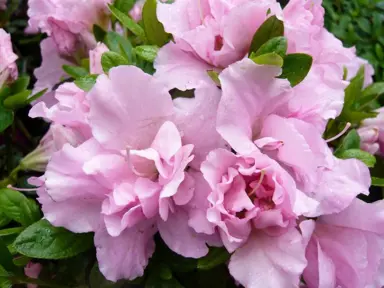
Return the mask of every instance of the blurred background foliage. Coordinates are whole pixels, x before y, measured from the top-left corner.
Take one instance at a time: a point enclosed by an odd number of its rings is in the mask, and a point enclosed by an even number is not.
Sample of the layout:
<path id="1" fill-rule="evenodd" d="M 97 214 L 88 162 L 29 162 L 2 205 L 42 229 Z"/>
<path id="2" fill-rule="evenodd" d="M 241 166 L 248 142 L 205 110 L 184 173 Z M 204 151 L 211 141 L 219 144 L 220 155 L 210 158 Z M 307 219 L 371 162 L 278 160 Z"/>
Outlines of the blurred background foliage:
<path id="1" fill-rule="evenodd" d="M 363 58 L 367 59 L 373 66 L 375 70 L 375 81 L 384 81 L 384 0 L 323 0 L 323 5 L 326 11 L 325 20 L 325 24 L 327 28 L 331 32 L 344 43 L 344 46 L 349 47 L 356 46 L 357 54 Z"/>

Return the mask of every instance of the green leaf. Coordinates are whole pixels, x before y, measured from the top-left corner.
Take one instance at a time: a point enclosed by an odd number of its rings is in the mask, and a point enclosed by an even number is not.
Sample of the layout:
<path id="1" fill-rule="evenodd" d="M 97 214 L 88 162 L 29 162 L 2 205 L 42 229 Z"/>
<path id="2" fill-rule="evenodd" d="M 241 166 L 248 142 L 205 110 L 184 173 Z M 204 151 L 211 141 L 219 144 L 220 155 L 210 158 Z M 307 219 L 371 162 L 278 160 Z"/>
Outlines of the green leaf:
<path id="1" fill-rule="evenodd" d="M 72 257 L 87 250 L 93 246 L 93 238 L 91 233 L 83 234 L 75 234 L 61 227 L 53 227 L 47 220 L 43 219 L 25 229 L 16 239 L 13 245 L 17 252 L 28 257 L 40 259 L 60 259 Z"/>
<path id="2" fill-rule="evenodd" d="M 283 58 L 277 54 L 273 52 L 271 53 L 264 54 L 256 57 L 253 57 L 253 53 L 251 56 L 251 60 L 260 65 L 270 65 L 275 66 L 282 67 L 284 62 Z"/>
<path id="3" fill-rule="evenodd" d="M 269 40 L 265 43 L 252 55 L 257 56 L 274 52 L 275 53 L 282 57 L 286 56 L 287 46 L 287 40 L 285 37 L 281 36 L 280 37 L 276 37 Z"/>
<path id="4" fill-rule="evenodd" d="M 372 84 L 363 90 L 362 95 L 363 97 L 367 97 L 373 95 L 379 95 L 384 94 L 384 82 L 377 82 Z"/>
<path id="5" fill-rule="evenodd" d="M 221 85 L 221 83 L 219 77 L 219 73 L 213 70 L 208 70 L 207 73 L 209 76 L 213 81 L 216 85 L 220 87 Z"/>
<path id="6" fill-rule="evenodd" d="M 9 279 L 0 277 L 0 288 L 11 288 L 13 287 L 12 283 Z"/>
<path id="7" fill-rule="evenodd" d="M 125 13 L 128 13 L 133 7 L 136 1 L 134 0 L 115 0 L 114 4 L 113 5 L 119 10 Z"/>
<path id="8" fill-rule="evenodd" d="M 0 133 L 4 131 L 7 128 L 13 123 L 14 115 L 13 111 L 7 109 L 0 105 Z"/>
<path id="9" fill-rule="evenodd" d="M 0 266 L 0 280 L 1 278 L 2 277 L 7 277 L 11 274 L 1 265 Z"/>
<path id="10" fill-rule="evenodd" d="M 142 41 L 146 41 L 145 33 L 142 27 L 133 20 L 128 16 L 122 12 L 112 5 L 108 5 L 109 9 L 114 16 L 119 20 L 121 24 L 129 30 L 135 35 L 139 37 Z"/>
<path id="11" fill-rule="evenodd" d="M 228 261 L 231 255 L 230 254 L 226 249 L 222 248 L 211 247 L 209 253 L 205 257 L 198 259 L 198 261 L 197 268 L 203 270 L 209 270 L 215 267 Z"/>
<path id="12" fill-rule="evenodd" d="M 39 208 L 35 201 L 31 199 L 29 199 L 21 193 L 10 189 L 5 188 L 0 190 L 0 211 L 13 220 L 25 226 L 27 226 L 35 222 L 41 218 Z"/>
<path id="13" fill-rule="evenodd" d="M 371 181 L 372 181 L 371 185 L 373 186 L 384 187 L 384 178 L 371 177 Z"/>
<path id="14" fill-rule="evenodd" d="M 360 147 L 360 137 L 355 129 L 353 129 L 344 137 L 340 145 L 335 151 L 335 155 L 342 152 L 343 151 L 351 149 L 359 149 Z"/>
<path id="15" fill-rule="evenodd" d="M 28 98 L 26 102 L 27 104 L 31 103 L 36 100 L 42 96 L 47 92 L 48 88 L 47 88 L 45 89 L 44 89 L 40 91 Z"/>
<path id="16" fill-rule="evenodd" d="M 345 120 L 343 121 L 349 122 L 354 124 L 358 124 L 363 120 L 369 118 L 374 118 L 379 114 L 375 112 L 351 111 L 352 110 L 349 110 L 347 111 L 343 110 L 341 116 L 340 114 L 340 119 Z"/>
<path id="17" fill-rule="evenodd" d="M 153 63 L 157 55 L 159 49 L 157 46 L 147 45 L 141 45 L 143 46 L 139 46 L 135 47 L 135 51 L 138 56 L 147 61 Z"/>
<path id="18" fill-rule="evenodd" d="M 345 88 L 345 93 L 344 108 L 342 109 L 348 109 L 348 108 L 353 106 L 353 105 L 357 100 L 360 96 L 363 88 L 364 82 L 364 66 L 361 66 L 361 67 L 355 77 L 351 79 L 350 83 L 346 89 Z"/>
<path id="19" fill-rule="evenodd" d="M 376 163 L 376 159 L 374 156 L 367 152 L 357 149 L 351 149 L 343 151 L 337 155 L 339 157 L 337 158 L 345 159 L 349 159 L 354 158 L 359 160 L 366 164 L 369 167 L 374 167 L 375 163 Z"/>
<path id="20" fill-rule="evenodd" d="M 359 18 L 357 21 L 358 26 L 365 32 L 369 34 L 370 34 L 372 29 L 371 24 L 369 20 L 365 18 Z"/>
<path id="21" fill-rule="evenodd" d="M 79 88 L 87 92 L 91 90 L 95 84 L 97 79 L 98 75 L 87 75 L 87 76 L 76 79 L 74 82 Z"/>
<path id="22" fill-rule="evenodd" d="M 104 29 L 99 26 L 95 24 L 93 26 L 93 33 L 97 42 L 103 42 L 105 37 L 107 33 Z"/>
<path id="23" fill-rule="evenodd" d="M 13 258 L 6 245 L 2 239 L 0 237 L 0 256 L 1 254 L 0 261 L 0 265 L 7 271 L 13 271 L 15 270 L 15 266 L 13 262 Z"/>
<path id="24" fill-rule="evenodd" d="M 84 68 L 79 66 L 63 65 L 62 67 L 65 72 L 73 78 L 76 79 L 80 77 L 82 77 L 88 75 L 88 71 Z"/>
<path id="25" fill-rule="evenodd" d="M 13 259 L 13 262 L 16 266 L 21 267 L 25 267 L 31 260 L 31 258 L 30 257 L 22 256 L 23 255 L 19 256 Z"/>
<path id="26" fill-rule="evenodd" d="M 28 104 L 28 99 L 31 94 L 31 90 L 25 90 L 23 91 L 18 93 L 14 95 L 8 97 L 4 100 L 3 104 L 5 108 L 11 109 L 14 110 L 23 107 Z"/>
<path id="27" fill-rule="evenodd" d="M 8 224 L 13 220 L 9 218 L 4 214 L 5 213 L 0 212 L 0 228 L 7 225 Z"/>
<path id="28" fill-rule="evenodd" d="M 14 227 L 16 228 L 11 228 L 0 230 L 0 237 L 5 236 L 13 235 L 15 234 L 19 234 L 25 229 L 22 227 Z"/>
<path id="29" fill-rule="evenodd" d="M 134 63 L 135 61 L 135 56 L 133 52 L 132 53 L 133 48 L 131 42 L 126 38 L 122 36 L 115 32 L 111 31 L 112 32 L 108 32 L 105 38 L 105 42 L 109 49 L 112 51 L 122 55 L 126 58 L 127 58 L 130 63 Z"/>
<path id="30" fill-rule="evenodd" d="M 10 94 L 16 94 L 21 92 L 27 89 L 30 81 L 30 77 L 26 75 L 20 77 L 15 81 L 11 84 L 10 89 Z"/>
<path id="31" fill-rule="evenodd" d="M 284 25 L 282 21 L 280 20 L 275 16 L 271 16 L 261 25 L 254 35 L 251 44 L 249 52 L 249 56 L 253 52 L 255 52 L 259 50 L 261 46 L 269 40 L 276 37 L 283 36 L 284 36 Z"/>
<path id="32" fill-rule="evenodd" d="M 104 53 L 103 54 L 101 58 L 101 62 L 103 70 L 107 74 L 109 70 L 114 67 L 124 65 L 129 65 L 129 64 L 128 60 L 116 52 L 109 51 Z"/>
<path id="33" fill-rule="evenodd" d="M 282 74 L 278 78 L 286 78 L 290 82 L 292 87 L 293 87 L 300 83 L 307 75 L 311 68 L 313 59 L 310 55 L 299 53 L 291 54 L 285 56 L 283 65 L 282 70 Z"/>
<path id="34" fill-rule="evenodd" d="M 142 18 L 146 35 L 147 38 L 150 44 L 156 45 L 160 47 L 167 43 L 169 39 L 169 34 L 166 33 L 162 24 L 157 18 L 156 8 L 157 8 L 157 0 L 146 0 L 146 1 L 143 7 L 142 14 Z"/>

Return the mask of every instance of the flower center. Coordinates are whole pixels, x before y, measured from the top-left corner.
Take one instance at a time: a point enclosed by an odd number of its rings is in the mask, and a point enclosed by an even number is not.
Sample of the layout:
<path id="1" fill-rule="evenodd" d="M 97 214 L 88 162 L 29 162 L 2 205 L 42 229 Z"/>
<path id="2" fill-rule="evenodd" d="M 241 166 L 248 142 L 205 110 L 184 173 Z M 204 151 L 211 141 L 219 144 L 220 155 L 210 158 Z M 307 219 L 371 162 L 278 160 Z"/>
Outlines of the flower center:
<path id="1" fill-rule="evenodd" d="M 215 41 L 214 50 L 216 51 L 220 51 L 222 49 L 223 45 L 223 40 L 222 36 L 218 35 L 215 36 Z"/>

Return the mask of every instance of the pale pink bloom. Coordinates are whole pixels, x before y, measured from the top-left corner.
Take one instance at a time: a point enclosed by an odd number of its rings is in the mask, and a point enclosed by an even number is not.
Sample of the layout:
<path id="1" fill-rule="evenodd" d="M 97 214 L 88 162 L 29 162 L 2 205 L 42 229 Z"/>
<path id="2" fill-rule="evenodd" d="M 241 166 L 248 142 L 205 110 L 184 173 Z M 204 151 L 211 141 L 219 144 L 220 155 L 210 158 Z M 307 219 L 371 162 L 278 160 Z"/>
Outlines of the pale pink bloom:
<path id="1" fill-rule="evenodd" d="M 46 93 L 40 98 L 35 102 L 45 102 L 49 107 L 57 102 L 54 96 L 53 88 L 57 84 L 64 79 L 67 75 L 62 68 L 63 65 L 70 65 L 71 63 L 60 56 L 57 49 L 55 44 L 52 38 L 48 37 L 40 43 L 41 50 L 42 60 L 41 66 L 34 71 L 34 75 L 37 80 L 35 84 L 33 92 L 36 93 L 44 89 L 48 89 Z"/>
<path id="2" fill-rule="evenodd" d="M 261 287 L 270 288 L 274 288 L 299 287 L 300 277 L 307 264 L 305 257 L 305 248 L 307 244 L 306 237 L 301 235 L 295 228 L 291 228 L 286 233 L 276 236 L 272 236 L 260 231 L 253 233 L 245 245 L 235 251 L 230 260 L 229 265 L 229 270 L 231 274 L 239 283 L 248 288 L 257 288 Z"/>
<path id="3" fill-rule="evenodd" d="M 155 62 L 155 67 L 157 71 L 155 75 L 165 82 L 171 88 L 175 87 L 182 90 L 198 87 L 202 82 L 213 83 L 207 74 L 207 70 L 220 70 L 241 59 L 247 54 L 253 36 L 257 29 L 267 18 L 267 13 L 270 8 L 272 14 L 281 14 L 280 4 L 273 0 L 254 1 L 236 0 L 226 1 L 222 0 L 212 1 L 207 0 L 195 1 L 181 0 L 171 4 L 158 4 L 157 14 L 166 31 L 173 35 L 175 43 L 169 43 L 161 49 Z"/>
<path id="4" fill-rule="evenodd" d="M 293 90 L 294 96 L 291 100 L 287 111 L 290 116 L 302 119 L 312 124 L 322 133 L 328 120 L 336 118 L 341 112 L 344 101 L 344 90 L 349 83 L 343 80 L 344 68 L 348 68 L 348 80 L 352 78 L 363 63 L 366 67 L 366 84 L 372 83 L 373 67 L 368 62 L 358 57 L 354 48 L 347 48 L 343 47 L 342 42 L 330 33 L 324 27 L 324 9 L 321 5 L 322 0 L 291 0 L 283 11 L 284 17 L 285 35 L 288 40 L 288 53 L 307 53 L 313 57 L 313 64 L 308 76 L 298 85 Z"/>
<path id="5" fill-rule="evenodd" d="M 91 33 L 93 25 L 96 24 L 103 26 L 107 26 L 107 4 L 111 1 L 105 0 L 30 0 L 28 1 L 29 31 L 42 31 L 52 37 L 60 53 L 64 55 L 72 55 L 76 50 L 84 48 L 87 50 L 93 47 L 96 43 Z"/>
<path id="6" fill-rule="evenodd" d="M 300 204 L 306 202 L 311 205 L 307 198 L 296 186 L 294 179 L 275 161 L 258 151 L 245 155 L 236 155 L 229 151 L 222 149 L 217 149 L 209 154 L 206 161 L 202 165 L 201 170 L 205 178 L 211 187 L 212 191 L 208 198 L 211 205 L 207 213 L 208 220 L 219 227 L 221 237 L 225 246 L 230 253 L 248 241 L 248 237 L 254 229 L 263 229 L 270 234 L 281 234 L 288 228 L 295 226 L 297 217 L 308 211 L 310 207 L 305 207 Z"/>
<path id="7" fill-rule="evenodd" d="M 34 181 L 39 186 L 38 195 L 45 216 L 53 225 L 65 227 L 73 232 L 84 232 L 95 231 L 95 242 L 100 269 L 108 279 L 115 281 L 122 278 L 132 279 L 141 275 L 154 249 L 153 235 L 158 231 L 165 242 L 172 250 L 184 256 L 197 258 L 206 254 L 208 250 L 206 243 L 218 244 L 213 226 L 203 216 L 208 206 L 207 197 L 209 190 L 200 173 L 189 167 L 191 164 L 199 166 L 199 162 L 192 163 L 195 152 L 201 159 L 221 142 L 216 140 L 205 143 L 199 138 L 203 135 L 220 138 L 214 129 L 215 116 L 220 93 L 218 89 L 212 86 L 196 91 L 196 98 L 189 101 L 179 101 L 175 106 L 166 88 L 154 78 L 133 66 L 121 66 L 110 70 L 108 75 L 100 75 L 94 87 L 87 96 L 89 111 L 87 119 L 92 132 L 92 137 L 77 147 L 65 144 L 62 149 L 53 155 L 42 178 Z M 197 122 L 207 124 L 201 134 L 196 133 L 197 127 L 191 119 L 197 119 L 204 99 L 208 117 Z M 185 121 L 180 115 L 188 115 Z M 113 258 L 109 255 L 120 255 Z"/>
<path id="8" fill-rule="evenodd" d="M 8 80 L 15 80 L 18 74 L 17 67 L 15 62 L 18 58 L 16 54 L 13 52 L 11 38 L 9 34 L 2 29 L 0 29 L 0 87 Z"/>
<path id="9" fill-rule="evenodd" d="M 361 127 L 357 131 L 360 137 L 361 141 L 361 149 L 362 149 L 372 154 L 384 154 L 384 108 L 380 108 L 375 111 L 379 114 L 374 118 L 370 118 L 363 120 Z"/>
<path id="10" fill-rule="evenodd" d="M 27 277 L 34 279 L 38 279 L 38 277 L 42 269 L 42 265 L 38 263 L 29 262 L 24 268 L 24 272 Z M 36 288 L 39 287 L 35 284 L 27 284 L 27 288 Z"/>
<path id="11" fill-rule="evenodd" d="M 51 157 L 54 153 L 58 151 L 67 143 L 75 147 L 85 141 L 84 136 L 77 131 L 73 129 L 57 124 L 52 124 L 47 132 L 41 140 L 37 148 L 23 158 L 20 164 L 24 169 L 29 170 L 44 172 L 49 161 Z"/>
<path id="12" fill-rule="evenodd" d="M 219 105 L 217 119 L 217 129 L 220 134 L 239 155 L 246 155 L 259 150 L 278 162 L 292 175 L 298 188 L 313 199 L 307 203 L 315 201 L 319 204 L 306 214 L 313 215 L 327 213 L 335 213 L 347 207 L 354 197 L 360 193 L 367 194 L 370 183 L 369 171 L 364 164 L 357 160 L 339 160 L 335 158 L 321 134 L 314 126 L 299 119 L 285 116 L 287 104 L 292 98 L 292 90 L 287 80 L 274 78 L 280 74 L 280 68 L 272 66 L 259 66 L 248 58 L 231 65 L 220 74 L 222 96 Z"/>
<path id="13" fill-rule="evenodd" d="M 93 49 L 89 51 L 90 65 L 90 73 L 93 74 L 102 74 L 103 72 L 102 66 L 101 63 L 101 58 L 103 53 L 109 51 L 109 50 L 106 45 L 102 43 L 98 43 L 96 47 Z"/>
<path id="14" fill-rule="evenodd" d="M 371 287 L 380 288 L 384 284 L 382 277 L 382 266 L 384 262 L 384 241 L 383 236 L 384 226 L 383 207 L 384 201 L 379 201 L 371 204 L 355 199 L 351 205 L 346 209 L 338 214 L 323 216 L 317 219 L 315 229 L 307 248 L 306 255 L 308 263 L 303 275 L 307 285 L 310 288 L 346 287 L 351 288 Z"/>
<path id="15" fill-rule="evenodd" d="M 86 138 L 90 138 L 91 134 L 87 116 L 88 118 L 89 106 L 88 101 L 86 98 L 86 93 L 71 82 L 60 85 L 54 93 L 56 103 L 49 108 L 45 102 L 41 101 L 33 106 L 28 115 L 33 118 L 37 117 L 41 117 L 54 122 L 56 124 L 64 125 L 75 130 Z"/>

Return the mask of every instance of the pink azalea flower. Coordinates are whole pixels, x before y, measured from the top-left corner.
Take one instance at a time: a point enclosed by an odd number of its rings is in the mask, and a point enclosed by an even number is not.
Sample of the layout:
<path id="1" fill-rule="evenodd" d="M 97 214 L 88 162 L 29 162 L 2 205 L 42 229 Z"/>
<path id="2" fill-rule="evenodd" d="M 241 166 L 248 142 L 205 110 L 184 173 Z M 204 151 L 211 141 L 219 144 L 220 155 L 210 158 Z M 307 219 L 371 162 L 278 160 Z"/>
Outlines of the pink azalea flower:
<path id="1" fill-rule="evenodd" d="M 145 0 L 137 0 L 132 9 L 129 12 L 129 16 L 130 14 L 131 18 L 137 22 L 139 22 L 141 20 L 142 16 L 142 10 L 145 3 Z"/>
<path id="2" fill-rule="evenodd" d="M 53 90 L 54 86 L 67 76 L 62 67 L 64 65 L 70 65 L 71 63 L 60 56 L 57 49 L 53 39 L 49 37 L 40 42 L 42 61 L 41 66 L 34 71 L 34 75 L 37 80 L 35 84 L 33 92 L 36 93 L 44 89 L 48 89 L 46 93 L 40 98 L 34 103 L 36 103 L 41 101 L 46 103 L 49 107 L 56 103 Z"/>
<path id="3" fill-rule="evenodd" d="M 17 55 L 13 53 L 12 47 L 11 36 L 2 29 L 0 29 L 0 87 L 9 79 L 13 80 L 17 78 L 18 73 L 17 68 L 15 61 L 18 59 Z"/>
<path id="4" fill-rule="evenodd" d="M 107 25 L 107 9 L 106 5 L 111 1 L 105 0 L 93 0 L 89 1 L 81 0 L 51 0 L 47 1 L 43 0 L 29 0 L 28 4 L 29 6 L 28 12 L 29 20 L 29 31 L 41 31 L 51 36 L 60 53 L 64 55 L 70 55 L 83 46 L 91 48 L 96 44 L 91 32 L 94 24 L 105 26 Z"/>
<path id="5" fill-rule="evenodd" d="M 306 255 L 308 263 L 303 275 L 308 288 L 335 287 L 349 287 L 353 288 L 368 287 L 382 287 L 384 283 L 381 276 L 384 262 L 383 230 L 384 226 L 382 211 L 384 202 L 380 201 L 370 204 L 365 203 L 357 198 L 348 208 L 338 214 L 323 216 L 318 219 L 312 236 L 307 248 Z"/>
<path id="6" fill-rule="evenodd" d="M 93 49 L 89 51 L 90 65 L 90 73 L 93 74 L 100 74 L 104 73 L 102 67 L 101 62 L 101 58 L 103 53 L 109 51 L 109 50 L 106 45 L 102 43 L 98 43 L 96 47 Z"/>
<path id="7" fill-rule="evenodd" d="M 273 14 L 281 14 L 280 4 L 273 0 L 254 1 L 238 0 L 226 1 L 222 0 L 212 1 L 205 0 L 197 1 L 179 0 L 172 4 L 158 4 L 158 17 L 164 26 L 165 30 L 173 35 L 176 43 L 169 43 L 161 49 L 155 62 L 156 76 L 169 85 L 170 89 L 174 87 L 183 90 L 194 88 L 202 82 L 213 83 L 205 71 L 209 70 L 220 70 L 241 59 L 247 54 L 253 36 L 257 29 L 267 18 L 268 9 Z"/>
<path id="8" fill-rule="evenodd" d="M 0 10 L 5 10 L 7 7 L 7 0 L 0 0 Z"/>
<path id="9" fill-rule="evenodd" d="M 42 269 L 42 265 L 38 263 L 29 262 L 25 267 L 24 270 L 25 275 L 29 277 L 34 279 L 38 279 L 38 277 Z M 39 287 L 35 284 L 29 284 L 28 283 L 27 288 L 36 288 Z"/>
<path id="10" fill-rule="evenodd" d="M 379 114 L 374 118 L 365 119 L 362 123 L 362 126 L 357 130 L 361 140 L 361 149 L 362 149 L 372 154 L 384 154 L 384 109 L 380 108 L 375 111 Z"/>
<path id="11" fill-rule="evenodd" d="M 64 125 L 73 129 L 84 136 L 86 139 L 90 137 L 91 133 L 88 121 L 89 104 L 86 98 L 86 92 L 77 87 L 74 83 L 64 83 L 58 87 L 58 88 L 54 93 L 56 103 L 49 108 L 45 102 L 41 101 L 33 106 L 28 115 L 33 118 L 37 117 L 41 117 L 54 122 L 56 124 Z"/>
<path id="12" fill-rule="evenodd" d="M 108 75 L 100 75 L 95 86 L 88 94 L 86 100 L 89 106 L 88 124 L 91 129 L 92 137 L 77 147 L 65 144 L 62 149 L 53 155 L 42 178 L 34 181 L 41 187 L 37 190 L 45 217 L 54 225 L 63 226 L 75 232 L 96 231 L 95 242 L 100 269 L 108 279 L 115 281 L 122 278 L 132 279 L 141 275 L 154 249 L 153 235 L 158 231 L 165 242 L 172 250 L 184 256 L 197 258 L 206 254 L 209 250 L 205 243 L 218 244 L 213 225 L 202 217 L 208 206 L 207 196 L 210 188 L 205 184 L 200 172 L 194 170 L 209 151 L 218 145 L 220 137 L 215 131 L 215 118 L 220 92 L 216 87 L 210 86 L 196 90 L 196 97 L 190 101 L 178 101 L 174 104 L 166 88 L 153 77 L 132 66 L 121 66 L 110 70 Z M 197 119 L 204 99 L 208 117 L 194 122 L 189 119 Z M 198 136 L 196 132 L 201 123 L 207 125 Z M 214 138 L 206 143 L 201 140 L 204 135 Z M 195 162 L 195 154 L 199 156 Z"/>
<path id="13" fill-rule="evenodd" d="M 58 151 L 67 143 L 73 146 L 76 146 L 80 144 L 85 140 L 83 136 L 75 130 L 58 124 L 52 124 L 49 129 L 45 136 L 41 139 L 39 144 L 37 148 L 23 158 L 20 164 L 24 169 L 29 170 L 44 172 L 49 161 L 51 157 L 54 153 Z"/>
<path id="14" fill-rule="evenodd" d="M 307 53 L 313 57 L 313 64 L 311 70 L 306 78 L 298 85 L 293 90 L 294 96 L 289 103 L 288 116 L 299 118 L 314 125 L 320 132 L 324 131 L 327 120 L 336 118 L 341 112 L 344 101 L 344 90 L 349 83 L 343 80 L 344 68 L 348 69 L 348 80 L 354 77 L 361 65 L 365 65 L 366 80 L 366 85 L 372 82 L 373 68 L 368 62 L 356 56 L 355 48 L 344 48 L 341 41 L 326 30 L 324 26 L 324 10 L 321 4 L 322 0 L 291 0 L 283 11 L 284 17 L 285 35 L 288 40 L 288 53 Z"/>
<path id="15" fill-rule="evenodd" d="M 239 155 L 246 155 L 259 150 L 275 160 L 284 167 L 293 177 L 299 189 L 320 204 L 312 213 L 335 213 L 347 207 L 354 197 L 360 193 L 367 194 L 370 183 L 369 172 L 364 164 L 356 160 L 339 160 L 334 157 L 327 144 L 314 126 L 299 119 L 285 116 L 287 104 L 292 98 L 292 91 L 287 80 L 274 78 L 280 74 L 280 68 L 272 66 L 259 66 L 248 58 L 231 65 L 220 74 L 222 96 L 219 105 L 217 119 L 217 129 L 220 134 Z M 341 185 L 340 190 L 326 185 L 330 181 L 336 185 Z M 351 193 L 341 193 L 344 189 Z M 343 197 L 343 201 L 339 201 L 339 197 Z M 338 177 L 343 181 L 337 181 Z"/>

